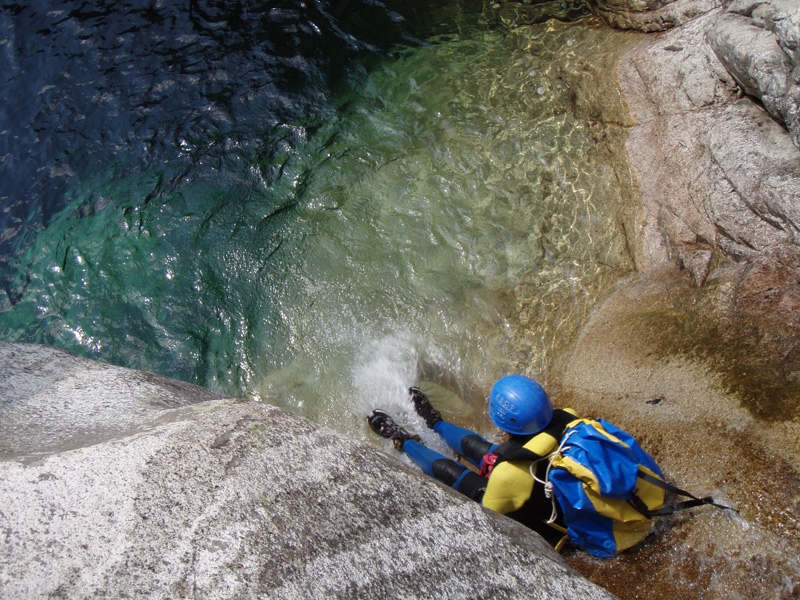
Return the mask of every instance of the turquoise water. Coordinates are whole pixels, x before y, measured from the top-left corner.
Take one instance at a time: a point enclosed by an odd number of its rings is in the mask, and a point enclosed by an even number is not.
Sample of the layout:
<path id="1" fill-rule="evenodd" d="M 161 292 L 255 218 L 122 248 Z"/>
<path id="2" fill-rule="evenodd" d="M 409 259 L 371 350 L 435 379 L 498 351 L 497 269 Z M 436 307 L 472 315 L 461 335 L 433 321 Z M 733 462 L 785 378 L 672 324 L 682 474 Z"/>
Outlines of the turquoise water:
<path id="1" fill-rule="evenodd" d="M 425 44 L 394 45 L 391 51 L 361 54 L 303 97 L 314 106 L 295 119 L 247 118 L 261 127 L 254 134 L 220 126 L 209 135 L 179 135 L 161 159 L 142 169 L 138 145 L 68 179 L 58 207 L 11 262 L 0 317 L 2 340 L 47 343 L 111 363 L 172 376 L 230 394 L 269 401 L 346 432 L 363 434 L 363 414 L 378 404 L 407 416 L 405 389 L 422 378 L 447 385 L 480 414 L 485 392 L 496 378 L 509 371 L 522 371 L 546 379 L 553 374 L 552 358 L 573 342 L 574 332 L 598 296 L 633 267 L 624 250 L 617 212 L 625 191 L 618 172 L 598 146 L 596 125 L 576 82 L 600 44 L 595 25 L 549 23 L 513 31 L 488 25 L 476 17 L 469 28 L 451 27 L 447 35 L 430 35 Z M 223 125 L 231 115 L 211 102 L 201 107 Z M 276 102 L 292 107 L 293 97 L 283 94 Z"/>

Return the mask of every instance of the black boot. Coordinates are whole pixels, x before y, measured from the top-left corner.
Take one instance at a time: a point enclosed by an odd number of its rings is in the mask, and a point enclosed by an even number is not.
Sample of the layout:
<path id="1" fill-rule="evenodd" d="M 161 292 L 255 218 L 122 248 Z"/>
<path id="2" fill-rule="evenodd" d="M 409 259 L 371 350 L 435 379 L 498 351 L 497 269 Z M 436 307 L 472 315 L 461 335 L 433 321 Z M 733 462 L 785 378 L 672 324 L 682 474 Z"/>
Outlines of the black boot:
<path id="1" fill-rule="evenodd" d="M 426 395 L 417 387 L 412 387 L 408 390 L 412 397 L 413 404 L 418 415 L 424 419 L 428 428 L 433 429 L 435 424 L 443 419 L 439 411 L 435 410 L 430 403 Z"/>
<path id="2" fill-rule="evenodd" d="M 383 410 L 375 409 L 367 418 L 368 423 L 373 432 L 387 439 L 391 439 L 398 450 L 402 450 L 403 444 L 409 439 L 414 438 L 407 431 L 395 423 L 391 416 Z"/>

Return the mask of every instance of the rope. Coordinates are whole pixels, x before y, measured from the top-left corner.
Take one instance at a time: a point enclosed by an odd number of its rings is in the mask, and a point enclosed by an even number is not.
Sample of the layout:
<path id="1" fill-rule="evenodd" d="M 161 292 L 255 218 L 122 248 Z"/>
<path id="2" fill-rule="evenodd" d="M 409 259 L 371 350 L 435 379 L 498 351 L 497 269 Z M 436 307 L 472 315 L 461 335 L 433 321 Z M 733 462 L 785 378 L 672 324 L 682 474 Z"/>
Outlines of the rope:
<path id="1" fill-rule="evenodd" d="M 553 485 L 549 478 L 552 467 L 552 458 L 560 454 L 569 438 L 576 430 L 572 429 L 563 438 L 558 448 L 553 452 L 543 457 L 532 462 L 529 470 L 534 480 L 544 486 L 545 497 L 551 500 L 552 508 L 551 516 L 547 522 L 549 524 L 554 523 L 558 516 L 556 499 L 553 490 Z M 536 471 L 535 466 L 543 460 L 550 460 L 547 468 L 544 481 L 540 479 L 536 476 Z"/>

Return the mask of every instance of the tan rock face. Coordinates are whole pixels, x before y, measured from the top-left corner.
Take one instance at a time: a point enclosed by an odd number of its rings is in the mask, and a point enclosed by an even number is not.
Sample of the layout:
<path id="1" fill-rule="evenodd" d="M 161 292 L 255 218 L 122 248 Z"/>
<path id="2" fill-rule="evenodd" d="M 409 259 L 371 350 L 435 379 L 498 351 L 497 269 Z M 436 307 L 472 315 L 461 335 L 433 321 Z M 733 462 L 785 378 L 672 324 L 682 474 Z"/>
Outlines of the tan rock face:
<path id="1" fill-rule="evenodd" d="M 711 45 L 709 31 L 722 19 L 745 19 L 719 8 L 668 31 L 647 36 L 618 62 L 617 73 L 628 113 L 621 121 L 626 129 L 626 148 L 640 198 L 631 244 L 637 271 L 599 306 L 581 332 L 564 374 L 555 387 L 555 402 L 586 414 L 602 416 L 630 431 L 658 461 L 669 478 L 693 491 L 712 495 L 741 509 L 740 517 L 713 511 L 698 511 L 664 520 L 648 543 L 622 556 L 610 567 L 575 553 L 567 556 L 572 565 L 623 598 L 664 596 L 685 598 L 794 597 L 800 584 L 798 512 L 800 508 L 800 444 L 800 251 L 798 233 L 800 198 L 800 152 L 791 137 L 790 111 L 773 114 L 759 97 L 775 87 L 759 79 L 757 48 L 730 38 L 733 48 L 744 51 L 741 70 L 754 81 L 749 90 Z M 770 43 L 771 56 L 782 68 L 797 56 L 791 15 L 780 20 L 761 3 L 745 17 L 766 24 L 755 32 Z M 791 68 L 785 98 L 795 90 Z"/>
<path id="2" fill-rule="evenodd" d="M 751 399 L 765 398 L 757 393 L 756 372 L 741 362 L 744 345 L 735 340 L 734 329 L 720 328 L 714 314 L 718 309 L 708 290 L 724 298 L 738 285 L 735 277 L 718 272 L 702 291 L 690 287 L 687 274 L 667 270 L 648 274 L 609 297 L 583 331 L 555 402 L 561 406 L 573 406 L 582 414 L 602 416 L 632 433 L 659 463 L 668 479 L 698 494 L 708 494 L 740 511 L 740 515 L 704 508 L 661 520 L 647 543 L 624 554 L 611 564 L 598 563 L 578 553 L 566 555 L 571 565 L 622 598 L 669 597 L 704 600 L 737 597 L 794 597 L 800 579 L 799 469 L 800 452 L 796 397 L 786 393 L 774 397 L 791 401 L 783 404 L 769 401 L 760 406 L 740 402 L 730 383 L 751 385 Z"/>
<path id="3" fill-rule="evenodd" d="M 670 264 L 689 271 L 697 288 L 721 272 L 736 282 L 731 294 L 713 300 L 709 291 L 709 303 L 717 307 L 712 314 L 721 324 L 734 324 L 742 350 L 762 364 L 772 364 L 777 378 L 789 382 L 800 365 L 795 357 L 800 331 L 795 319 L 800 280 L 798 234 L 800 223 L 800 153 L 788 134 L 764 109 L 737 93 L 736 84 L 705 41 L 705 32 L 717 24 L 718 14 L 708 14 L 683 27 L 647 39 L 620 61 L 618 74 L 634 125 L 629 130 L 627 147 L 642 197 L 637 264 L 640 273 L 650 273 Z"/>
<path id="4" fill-rule="evenodd" d="M 663 31 L 686 23 L 698 16 L 720 7 L 724 4 L 721 0 L 586 0 L 592 11 L 612 26 L 623 29 L 633 29 L 646 32 Z"/>
<path id="5" fill-rule="evenodd" d="M 737 0 L 727 3 L 720 0 L 586 0 L 591 11 L 613 27 L 648 32 L 665 31 L 688 24 L 699 17 L 713 12 L 713 21 L 704 20 L 702 29 L 707 32 L 707 44 L 716 56 L 717 68 L 722 67 L 721 79 L 735 81 L 742 91 L 757 99 L 772 116 L 789 130 L 796 146 L 800 147 L 800 5 L 794 0 Z M 690 79 L 678 83 L 678 88 L 693 94 L 702 94 L 707 83 L 700 83 L 703 74 L 684 69 Z M 685 47 L 680 42 L 671 44 L 673 51 L 683 51 Z M 682 32 L 678 38 L 686 38 Z"/>

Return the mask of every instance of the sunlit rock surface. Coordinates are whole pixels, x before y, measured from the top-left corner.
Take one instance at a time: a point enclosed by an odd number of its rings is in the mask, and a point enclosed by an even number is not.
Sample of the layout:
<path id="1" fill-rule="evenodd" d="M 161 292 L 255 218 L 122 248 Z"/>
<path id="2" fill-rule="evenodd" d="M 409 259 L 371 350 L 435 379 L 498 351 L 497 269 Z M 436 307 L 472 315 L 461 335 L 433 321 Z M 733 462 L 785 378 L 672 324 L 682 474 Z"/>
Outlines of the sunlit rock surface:
<path id="1" fill-rule="evenodd" d="M 704 304 L 703 295 L 688 285 L 688 274 L 675 272 L 668 275 L 644 277 L 618 290 L 596 311 L 582 333 L 566 375 L 553 401 L 560 406 L 572 406 L 582 414 L 602 416 L 633 434 L 656 459 L 668 479 L 698 495 L 710 495 L 723 504 L 737 508 L 739 514 L 708 507 L 689 510 L 659 520 L 647 541 L 620 556 L 612 563 L 599 561 L 583 553 L 566 554 L 567 561 L 583 574 L 623 598 L 671 598 L 717 600 L 736 598 L 795 598 L 800 590 L 800 468 L 800 420 L 785 417 L 788 409 L 779 401 L 759 412 L 738 401 L 726 381 L 725 365 L 734 359 L 740 348 L 726 349 L 725 334 L 707 335 L 696 327 L 698 305 Z"/>
<path id="2" fill-rule="evenodd" d="M 800 148 L 800 123 L 798 119 L 798 108 L 800 101 L 800 53 L 797 46 L 800 35 L 800 3 L 795 1 L 777 0 L 762 2 L 751 0 L 739 0 L 730 5 L 726 12 L 718 17 L 708 33 L 709 44 L 730 73 L 747 94 L 760 100 L 769 113 L 788 128 L 796 145 Z"/>
<path id="3" fill-rule="evenodd" d="M 682 27 L 648 37 L 621 59 L 618 69 L 621 90 L 629 108 L 628 152 L 641 195 L 641 209 L 637 231 L 637 270 L 642 273 L 654 272 L 667 265 L 689 271 L 696 287 L 711 290 L 706 281 L 731 288 L 708 303 L 703 322 L 718 321 L 721 331 L 730 331 L 742 357 L 742 366 L 758 363 L 759 369 L 739 369 L 740 373 L 761 373 L 762 384 L 773 391 L 754 390 L 751 395 L 770 399 L 756 400 L 766 406 L 787 396 L 797 398 L 796 385 L 800 378 L 800 324 L 795 317 L 800 306 L 800 245 L 800 152 L 786 129 L 761 106 L 741 93 L 741 89 L 706 41 L 706 33 L 724 13 L 718 11 L 699 18 Z M 796 415 L 796 401 L 793 408 L 782 412 L 784 419 Z M 719 348 L 728 348 L 727 339 Z"/>
<path id="4" fill-rule="evenodd" d="M 592 11 L 612 26 L 623 29 L 633 29 L 646 32 L 664 31 L 673 27 L 684 24 L 696 17 L 706 13 L 723 5 L 722 0 L 587 0 L 588 5 Z"/>
<path id="5" fill-rule="evenodd" d="M 135 434 L 97 443 L 83 435 L 83 447 L 47 455 L 24 455 L 0 464 L 0 598 L 64 597 L 243 598 L 597 598 L 614 597 L 577 574 L 535 533 L 470 501 L 408 467 L 382 450 L 350 439 L 286 411 L 262 403 L 215 400 L 194 404 L 206 392 L 120 369 L 111 370 L 48 347 L 6 345 L 0 373 L 4 405 L 16 402 L 15 389 L 25 396 L 57 379 L 59 366 L 69 366 L 70 388 L 53 386 L 50 401 L 81 411 L 87 401 L 81 384 L 102 395 L 95 379 L 99 371 L 103 385 L 113 389 L 120 414 L 144 396 L 159 393 L 187 405 L 180 408 L 162 408 L 158 418 L 139 423 Z"/>
<path id="6" fill-rule="evenodd" d="M 15 344 L 0 342 L 0 460 L 21 456 L 38 456 L 78 447 L 131 433 L 161 417 L 166 409 L 222 397 L 209 390 L 149 373 L 131 370 L 94 361 L 66 352 L 31 344 Z"/>
<path id="7" fill-rule="evenodd" d="M 717 0 L 587 0 L 587 6 L 612 27 L 649 32 L 659 32 L 682 26 L 707 14 L 713 15 L 711 19 L 703 20 L 702 30 L 706 32 L 707 47 L 703 48 L 703 54 L 710 48 L 725 71 L 721 76 L 721 80 L 733 80 L 742 91 L 762 103 L 764 108 L 790 131 L 794 143 L 800 148 L 800 4 L 795 0 L 736 0 L 732 2 Z M 687 35 L 681 32 L 670 44 L 672 52 L 683 51 Z M 698 80 L 698 74 L 692 72 L 688 82 L 675 82 L 679 88 L 688 89 Z M 660 71 L 656 67 L 651 76 Z M 685 73 L 690 73 L 687 63 Z"/>
<path id="8" fill-rule="evenodd" d="M 625 120 L 627 150 L 639 195 L 633 254 L 637 270 L 604 300 L 583 328 L 555 396 L 556 404 L 573 406 L 582 413 L 603 416 L 634 434 L 676 484 L 739 509 L 739 514 L 701 508 L 660 520 L 648 542 L 619 557 L 613 567 L 577 553 L 566 558 L 585 575 L 625 598 L 658 597 L 721 599 L 742 597 L 792 598 L 800 591 L 799 469 L 800 387 L 800 249 L 797 236 L 800 219 L 800 153 L 785 123 L 742 80 L 711 45 L 709 31 L 732 14 L 719 8 L 665 32 L 648 35 L 621 58 L 616 69 L 627 112 Z M 759 46 L 731 38 L 731 44 L 746 62 L 752 60 Z M 770 40 L 783 65 L 793 51 L 790 43 L 778 42 Z"/>
<path id="9" fill-rule="evenodd" d="M 723 80 L 733 79 L 743 92 L 757 99 L 772 116 L 790 131 L 794 144 L 800 147 L 800 4 L 795 0 L 736 0 L 730 3 L 719 0 L 586 0 L 587 7 L 612 27 L 649 32 L 659 32 L 682 26 L 704 15 L 713 13 L 713 20 L 704 22 L 703 28 L 707 33 L 708 44 L 726 71 Z M 677 52 L 681 44 L 672 44 Z M 692 74 L 690 81 L 697 81 L 696 75 Z M 686 87 L 682 82 L 678 82 L 679 87 Z"/>
<path id="10" fill-rule="evenodd" d="M 632 125 L 629 129 L 628 154 L 635 168 L 645 207 L 648 245 L 642 255 L 644 261 L 660 263 L 671 253 L 688 266 L 701 284 L 705 267 L 700 259 L 716 248 L 735 256 L 750 258 L 796 246 L 800 209 L 800 154 L 785 130 L 761 108 L 739 94 L 737 85 L 704 41 L 705 30 L 717 21 L 711 14 L 681 28 L 646 39 L 619 63 L 620 84 L 631 113 Z M 656 238 L 663 239 L 663 251 L 658 250 Z M 650 263 L 642 262 L 639 269 L 648 270 Z"/>

